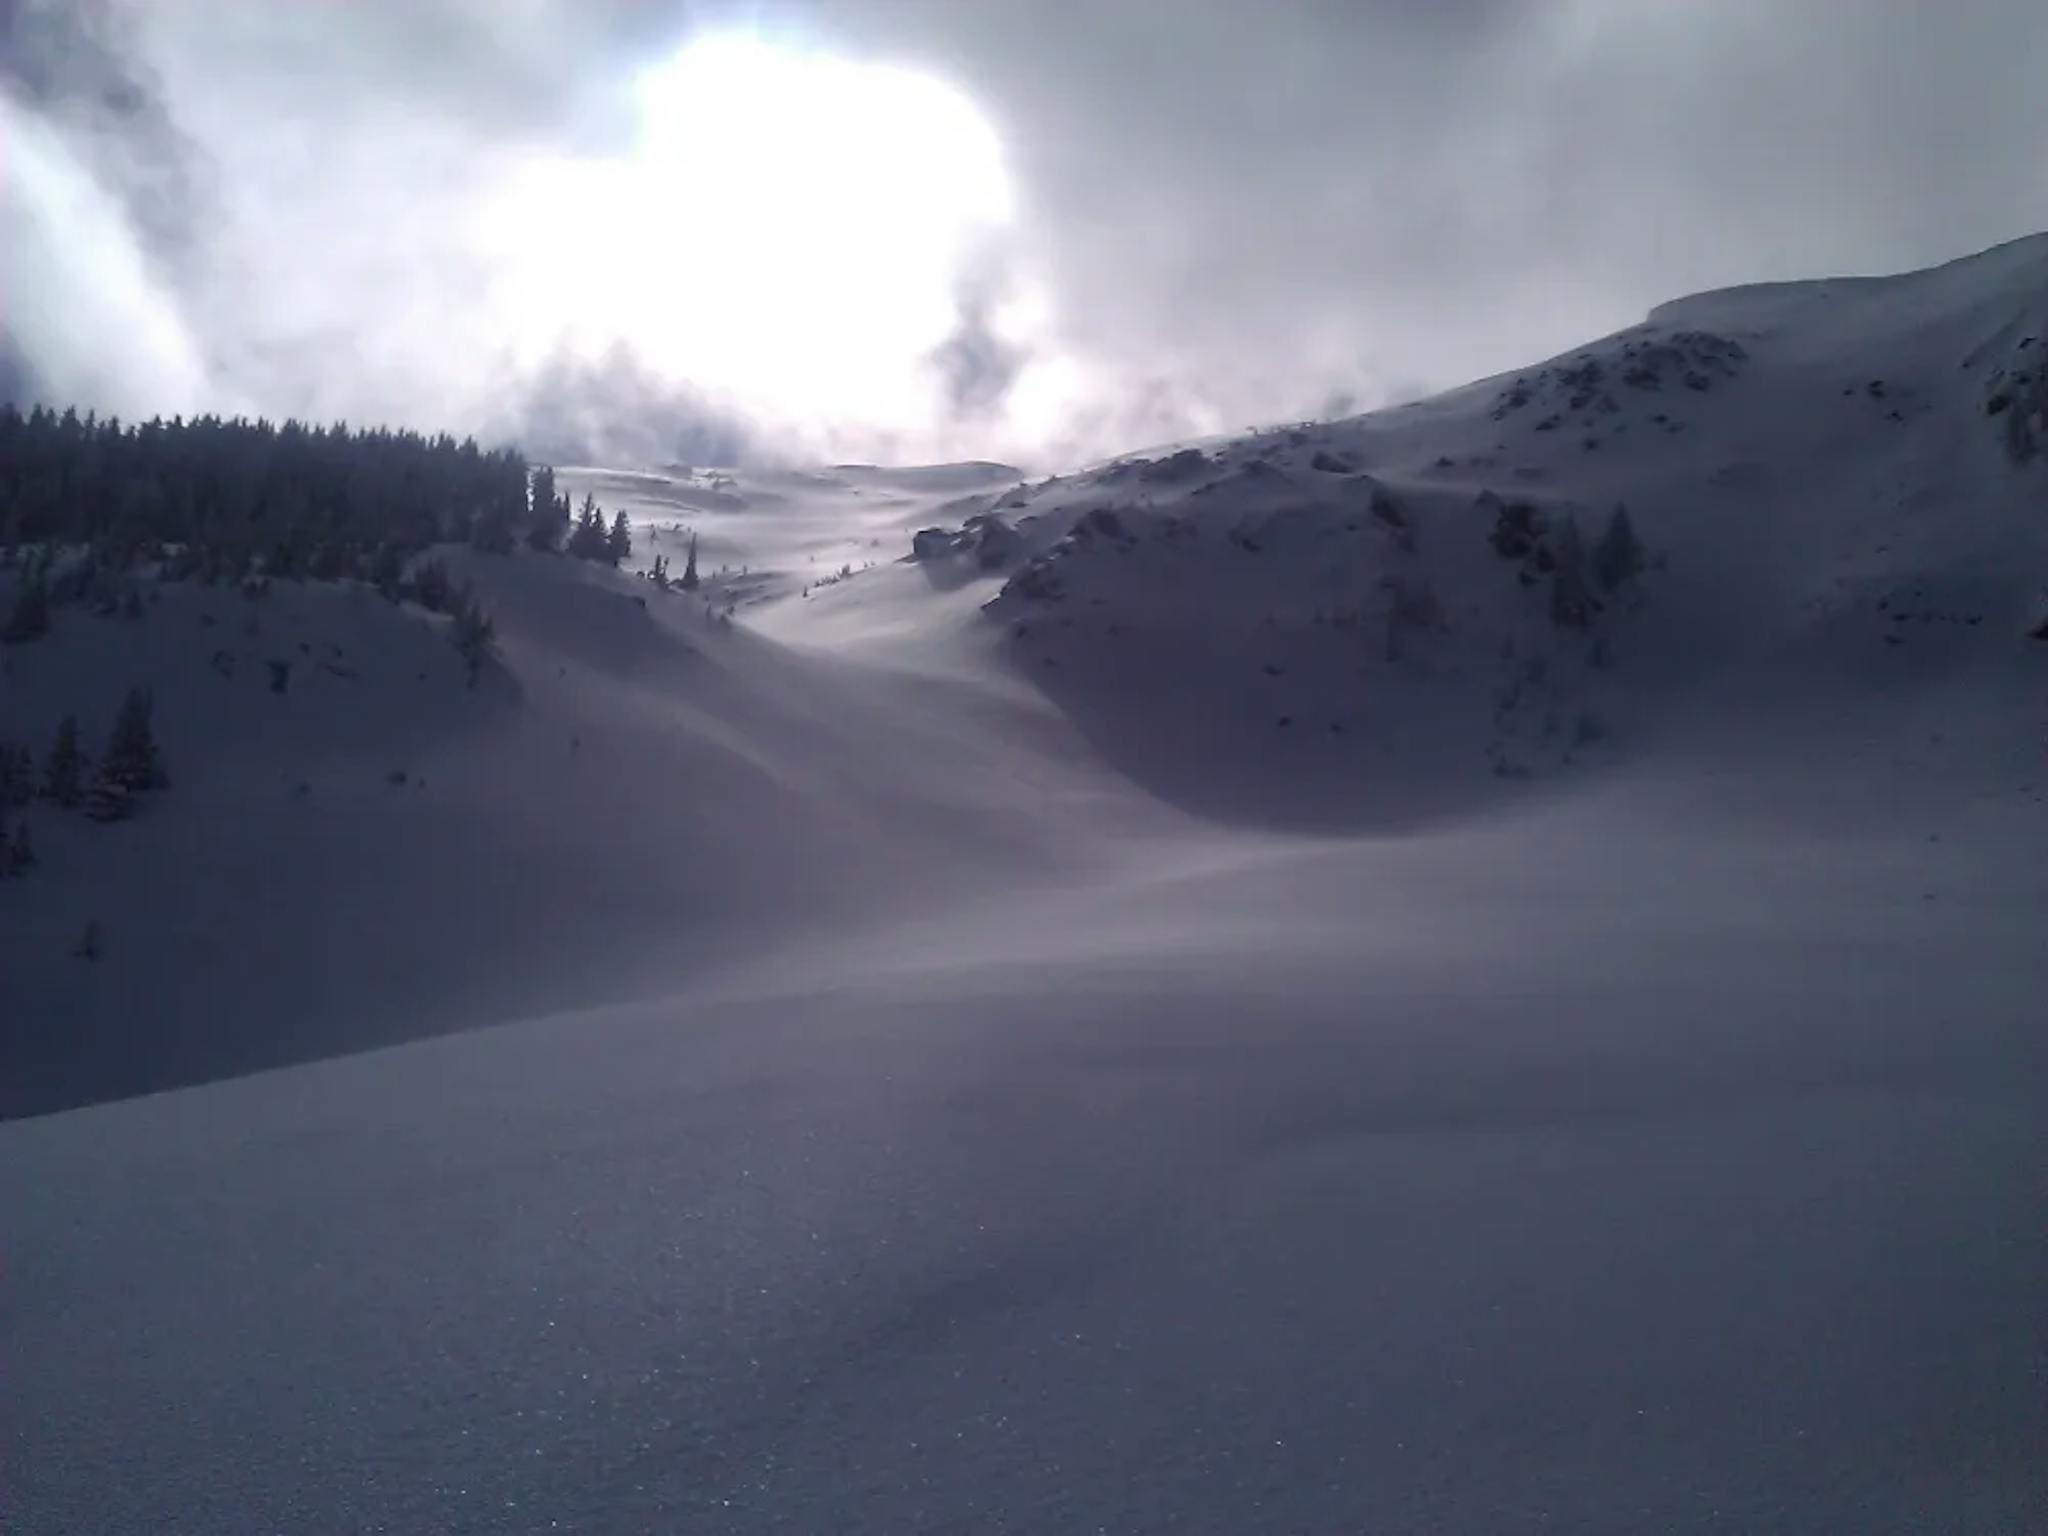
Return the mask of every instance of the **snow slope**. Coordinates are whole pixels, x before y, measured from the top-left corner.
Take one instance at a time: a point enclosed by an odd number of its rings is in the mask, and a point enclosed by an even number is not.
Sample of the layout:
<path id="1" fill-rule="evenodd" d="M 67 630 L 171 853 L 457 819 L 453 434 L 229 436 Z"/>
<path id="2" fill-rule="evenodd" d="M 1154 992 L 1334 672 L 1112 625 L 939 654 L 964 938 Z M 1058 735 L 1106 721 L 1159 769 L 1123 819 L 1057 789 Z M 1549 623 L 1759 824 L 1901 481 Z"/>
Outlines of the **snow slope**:
<path id="1" fill-rule="evenodd" d="M 182 646 L 152 646 L 176 788 L 158 815 L 46 856 L 61 921 L 0 890 L 9 1028 L 28 1006 L 76 1030 L 198 1029 L 212 988 L 250 1036 L 308 1008 L 399 1035 L 495 1015 L 500 1027 L 0 1127 L 8 1529 L 2030 1532 L 2048 1504 L 2048 1225 L 2042 1222 L 2048 690 L 2048 455 L 2048 240 L 2036 238 L 1925 275 L 1708 294 L 1566 358 L 1391 413 L 1197 445 L 1028 484 L 1002 468 L 589 478 L 601 497 L 695 525 L 738 616 L 546 561 L 480 562 L 507 656 L 472 695 L 420 618 L 316 591 L 268 600 L 410 686 L 348 715 L 178 672 Z M 1565 517 L 1592 539 L 1620 501 L 1655 558 L 1580 626 L 1555 622 Z M 125 631 L 77 622 L 5 679 L 33 713 L 137 664 Z M 45 958 L 117 868 L 136 881 L 98 968 Z M 195 945 L 233 920 L 255 980 L 191 974 Z M 342 888 L 375 966 L 315 955 Z M 263 810 L 257 784 L 319 770 L 313 806 Z M 380 775 L 395 753 L 428 778 L 413 814 Z M 1523 500 L 1542 532 L 1503 557 L 1494 529 Z M 262 849 L 273 894 L 224 895 Z M 199 632 L 165 597 L 145 633 Z"/>
<path id="2" fill-rule="evenodd" d="M 709 617 L 707 604 L 567 560 L 447 552 L 459 577 L 474 579 L 503 636 L 502 656 L 470 690 L 440 621 L 356 587 L 279 584 L 259 602 L 217 588 L 163 586 L 138 622 L 62 611 L 50 638 L 5 651 L 0 736 L 44 745 L 69 711 L 96 748 L 127 685 L 150 685 L 173 786 L 134 821 L 107 828 L 39 806 L 27 812 L 41 863 L 32 878 L 0 885 L 0 1111 L 17 1114 L 213 1077 L 545 1010 L 665 990 L 810 928 L 929 902 L 997 867 L 1020 874 L 1101 866 L 1158 817 L 1119 781 L 1068 748 L 1059 718 L 1031 696 L 882 673 L 784 650 Z M 108 962 L 82 965 L 72 953 L 88 921 L 100 925 Z M 272 691 L 271 659 L 291 664 L 284 693 Z"/>

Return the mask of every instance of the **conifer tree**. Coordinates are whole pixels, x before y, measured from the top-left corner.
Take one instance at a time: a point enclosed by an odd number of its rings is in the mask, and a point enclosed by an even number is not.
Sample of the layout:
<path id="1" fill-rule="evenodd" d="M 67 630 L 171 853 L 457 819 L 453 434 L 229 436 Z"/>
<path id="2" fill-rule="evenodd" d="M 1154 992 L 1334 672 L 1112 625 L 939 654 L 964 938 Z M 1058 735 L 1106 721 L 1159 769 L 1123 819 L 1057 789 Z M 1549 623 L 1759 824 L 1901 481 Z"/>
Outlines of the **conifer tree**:
<path id="1" fill-rule="evenodd" d="M 690 536 L 686 554 L 686 565 L 680 584 L 683 590 L 693 592 L 699 589 L 700 583 L 698 571 L 698 545 L 697 536 L 693 530 Z"/>
<path id="2" fill-rule="evenodd" d="M 567 499 L 556 492 L 554 472 L 550 465 L 533 468 L 530 481 L 530 505 L 527 543 L 535 552 L 554 553 L 560 550 L 569 522 Z"/>
<path id="3" fill-rule="evenodd" d="M 151 720 L 152 704 L 150 693 L 140 686 L 129 689 L 122 704 L 101 763 L 100 780 L 134 794 L 167 785 L 168 781 L 154 738 Z"/>
<path id="4" fill-rule="evenodd" d="M 632 547 L 631 527 L 627 513 L 621 509 L 616 515 L 607 538 L 605 556 L 608 563 L 616 568 L 631 555 Z"/>

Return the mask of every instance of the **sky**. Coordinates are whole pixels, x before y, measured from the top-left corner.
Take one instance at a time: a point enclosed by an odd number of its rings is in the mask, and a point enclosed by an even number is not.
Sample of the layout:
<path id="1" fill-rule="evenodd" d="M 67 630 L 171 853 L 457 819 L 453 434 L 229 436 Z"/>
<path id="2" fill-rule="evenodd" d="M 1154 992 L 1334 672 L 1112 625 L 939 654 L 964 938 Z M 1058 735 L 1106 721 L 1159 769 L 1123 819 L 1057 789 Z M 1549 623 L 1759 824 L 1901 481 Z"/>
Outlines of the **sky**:
<path id="1" fill-rule="evenodd" d="M 2048 226 L 2048 7 L 2030 0 L 496 0 L 0 0 L 0 391 L 135 415 L 211 409 L 472 430 L 565 461 L 999 457 L 1045 467 L 1201 433 L 1369 408 L 1524 364 L 1638 320 L 1655 303 L 1713 286 L 1925 266 Z"/>

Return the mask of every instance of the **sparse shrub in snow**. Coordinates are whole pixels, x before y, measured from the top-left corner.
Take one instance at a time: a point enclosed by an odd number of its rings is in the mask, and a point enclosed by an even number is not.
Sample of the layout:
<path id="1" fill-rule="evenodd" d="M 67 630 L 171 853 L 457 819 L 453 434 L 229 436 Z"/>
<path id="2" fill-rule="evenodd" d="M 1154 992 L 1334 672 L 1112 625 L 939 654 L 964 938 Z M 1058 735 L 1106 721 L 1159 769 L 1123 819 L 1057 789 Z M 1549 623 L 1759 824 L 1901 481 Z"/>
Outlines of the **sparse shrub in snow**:
<path id="1" fill-rule="evenodd" d="M 1617 505 L 1593 553 L 1593 572 L 1602 591 L 1612 592 L 1643 570 L 1645 563 L 1645 555 L 1625 505 Z"/>
<path id="2" fill-rule="evenodd" d="M 1134 536 L 1117 512 L 1107 507 L 1099 507 L 1091 510 L 1080 519 L 1073 532 L 1078 536 L 1099 535 L 1115 543 L 1127 546 L 1134 542 Z"/>
<path id="3" fill-rule="evenodd" d="M 1528 558 L 1535 550 L 1544 525 L 1535 507 L 1527 502 L 1502 503 L 1489 492 L 1482 495 L 1482 504 L 1491 503 L 1496 509 L 1495 523 L 1490 535 L 1490 541 L 1496 553 L 1506 560 L 1520 560 Z"/>

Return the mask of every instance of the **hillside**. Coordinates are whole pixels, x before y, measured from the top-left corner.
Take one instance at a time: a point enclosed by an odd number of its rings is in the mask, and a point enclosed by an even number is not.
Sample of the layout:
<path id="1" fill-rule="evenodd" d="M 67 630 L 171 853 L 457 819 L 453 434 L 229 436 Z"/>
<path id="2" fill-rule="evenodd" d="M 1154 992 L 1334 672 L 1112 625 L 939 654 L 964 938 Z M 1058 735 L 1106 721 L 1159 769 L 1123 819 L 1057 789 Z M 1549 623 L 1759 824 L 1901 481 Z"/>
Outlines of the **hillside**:
<path id="1" fill-rule="evenodd" d="M 1700 295 L 1566 356 L 1389 412 L 1158 448 L 1047 479 L 995 465 L 734 472 L 562 470 L 639 530 L 627 570 L 526 553 L 441 552 L 493 614 L 500 648 L 469 687 L 441 619 L 352 583 L 275 583 L 263 599 L 173 582 L 132 618 L 62 609 L 48 636 L 0 651 L 0 733 L 39 743 L 74 709 L 96 747 L 125 688 L 150 685 L 171 786 L 110 827 L 31 808 L 39 867 L 0 886 L 0 1006 L 8 1083 L 0 1318 L 14 1402 L 8 1520 L 24 1529 L 408 1529 L 2021 1532 L 2048 1501 L 2040 1217 L 2048 949 L 2048 236 L 1922 273 Z M 667 593 L 635 572 L 684 549 L 696 532 L 704 590 Z M 59 1106 L 232 1075 L 126 1102 Z M 94 917 L 104 952 L 70 953 Z"/>

